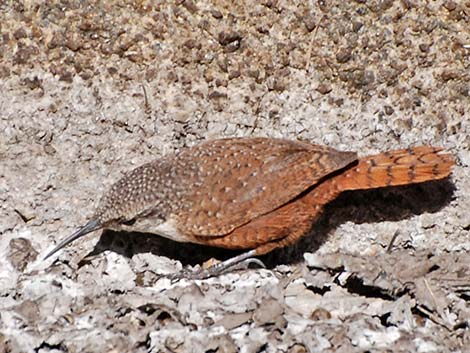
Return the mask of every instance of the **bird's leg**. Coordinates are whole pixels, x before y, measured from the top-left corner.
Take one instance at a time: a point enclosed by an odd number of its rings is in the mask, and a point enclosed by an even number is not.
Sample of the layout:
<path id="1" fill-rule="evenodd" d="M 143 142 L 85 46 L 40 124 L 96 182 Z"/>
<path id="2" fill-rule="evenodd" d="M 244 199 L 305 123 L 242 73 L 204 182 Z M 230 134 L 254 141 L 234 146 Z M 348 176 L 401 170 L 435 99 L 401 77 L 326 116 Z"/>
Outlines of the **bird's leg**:
<path id="1" fill-rule="evenodd" d="M 202 269 L 194 271 L 183 270 L 169 277 L 172 279 L 205 279 L 223 274 L 229 271 L 248 268 L 249 265 L 254 263 L 258 265 L 262 268 L 266 267 L 262 261 L 253 257 L 266 254 L 277 248 L 289 246 L 294 243 L 305 233 L 305 229 L 298 229 L 296 231 L 283 238 L 263 244 L 254 249 L 248 251 L 219 263 L 213 265 L 206 269 Z"/>
<path id="2" fill-rule="evenodd" d="M 252 257 L 257 255 L 256 249 L 248 251 L 219 263 L 213 265 L 206 269 L 201 268 L 200 270 L 193 271 L 183 270 L 177 273 L 170 276 L 170 278 L 174 280 L 183 279 L 206 279 L 212 277 L 217 276 L 225 272 L 243 268 L 243 269 L 247 268 L 249 264 L 254 263 L 258 265 L 263 268 L 266 267 L 261 260 Z"/>

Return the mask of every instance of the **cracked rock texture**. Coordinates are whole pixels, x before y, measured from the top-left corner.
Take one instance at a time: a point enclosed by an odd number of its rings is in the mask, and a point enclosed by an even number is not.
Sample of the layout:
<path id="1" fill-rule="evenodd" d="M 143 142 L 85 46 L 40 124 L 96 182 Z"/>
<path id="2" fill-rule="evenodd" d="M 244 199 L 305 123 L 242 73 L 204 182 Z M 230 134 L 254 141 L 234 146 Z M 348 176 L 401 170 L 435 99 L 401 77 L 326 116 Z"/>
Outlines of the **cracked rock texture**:
<path id="1" fill-rule="evenodd" d="M 349 1 L 124 1 L 23 1 L 0 1 L 0 352 L 469 352 L 470 342 L 470 1 L 363 0 Z M 223 259 L 234 254 L 226 251 L 175 243 L 146 234 L 96 233 L 80 240 L 45 263 L 40 260 L 53 244 L 85 223 L 103 192 L 126 171 L 163 155 L 207 139 L 231 136 L 268 136 L 307 140 L 366 155 L 385 150 L 424 144 L 442 146 L 453 153 L 457 162 L 450 180 L 438 183 L 344 194 L 330 204 L 310 234 L 293 247 L 263 257 L 268 268 L 234 272 L 207 280 L 172 282 L 163 276 L 214 258 Z"/>

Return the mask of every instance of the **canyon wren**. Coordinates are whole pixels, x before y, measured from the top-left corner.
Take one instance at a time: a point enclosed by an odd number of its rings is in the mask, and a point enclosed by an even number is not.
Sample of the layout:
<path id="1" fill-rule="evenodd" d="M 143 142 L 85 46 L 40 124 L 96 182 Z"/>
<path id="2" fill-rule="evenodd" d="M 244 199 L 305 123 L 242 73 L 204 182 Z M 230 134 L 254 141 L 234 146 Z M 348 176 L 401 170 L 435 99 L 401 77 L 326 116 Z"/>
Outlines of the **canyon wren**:
<path id="1" fill-rule="evenodd" d="M 447 178 L 454 163 L 452 156 L 439 148 L 424 146 L 386 152 L 371 156 L 359 158 L 355 152 L 341 152 L 329 147 L 304 142 L 270 138 L 228 138 L 208 141 L 143 165 L 127 173 L 104 194 L 91 220 L 75 233 L 60 242 L 45 258 L 49 257 L 71 242 L 87 234 L 100 229 L 110 229 L 118 231 L 151 233 L 180 242 L 188 242 L 230 249 L 241 249 L 248 250 L 240 255 L 193 274 L 192 278 L 205 278 L 216 275 L 241 262 L 294 243 L 301 237 L 307 234 L 327 203 L 333 200 L 343 191 L 405 185 Z"/>

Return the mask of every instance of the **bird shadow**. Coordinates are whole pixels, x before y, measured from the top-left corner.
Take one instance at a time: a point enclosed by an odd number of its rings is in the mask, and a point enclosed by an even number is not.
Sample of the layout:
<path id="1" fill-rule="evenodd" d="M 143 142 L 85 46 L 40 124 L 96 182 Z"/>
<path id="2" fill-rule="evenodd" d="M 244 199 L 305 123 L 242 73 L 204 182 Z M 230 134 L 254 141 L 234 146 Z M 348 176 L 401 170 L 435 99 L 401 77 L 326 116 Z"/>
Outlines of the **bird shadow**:
<path id="1" fill-rule="evenodd" d="M 369 190 L 348 191 L 343 193 L 333 201 L 326 205 L 322 214 L 312 226 L 311 231 L 295 244 L 286 248 L 278 249 L 260 258 L 269 269 L 281 264 L 293 264 L 303 260 L 303 253 L 308 252 L 314 252 L 328 239 L 328 234 L 342 224 L 349 221 L 358 224 L 385 221 L 397 221 L 424 213 L 435 213 L 451 202 L 454 196 L 455 186 L 449 179 L 397 187 L 391 187 Z M 120 232 L 106 230 L 102 234 L 98 242 L 90 255 L 95 255 L 107 250 L 113 251 L 129 258 L 136 254 L 149 252 L 156 255 L 168 257 L 181 262 L 184 266 L 200 264 L 212 258 L 225 260 L 241 253 L 243 251 L 235 251 L 188 243 L 179 243 L 153 234 Z"/>

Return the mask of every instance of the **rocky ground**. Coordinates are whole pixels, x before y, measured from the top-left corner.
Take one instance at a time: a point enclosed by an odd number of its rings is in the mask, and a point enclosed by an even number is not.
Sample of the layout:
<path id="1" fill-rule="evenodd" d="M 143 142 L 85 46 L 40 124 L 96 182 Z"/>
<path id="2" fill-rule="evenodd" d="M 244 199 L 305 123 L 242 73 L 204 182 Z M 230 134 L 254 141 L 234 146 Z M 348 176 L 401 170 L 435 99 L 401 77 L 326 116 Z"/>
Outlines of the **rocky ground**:
<path id="1" fill-rule="evenodd" d="M 469 352 L 470 343 L 470 183 L 470 1 L 274 1 L 105 1 L 24 1 L 0 1 L 0 352 Z M 268 268 L 234 272 L 204 281 L 171 281 L 163 275 L 215 258 L 224 259 L 233 253 L 195 246 L 177 244 L 150 235 L 103 232 L 85 237 L 44 263 L 41 258 L 58 241 L 86 222 L 103 192 L 125 172 L 145 162 L 207 139 L 230 136 L 267 136 L 306 140 L 366 155 L 390 149 L 426 144 L 444 147 L 455 155 L 456 165 L 450 180 L 422 185 L 343 194 L 329 205 L 310 235 L 293 247 L 262 258 Z"/>

